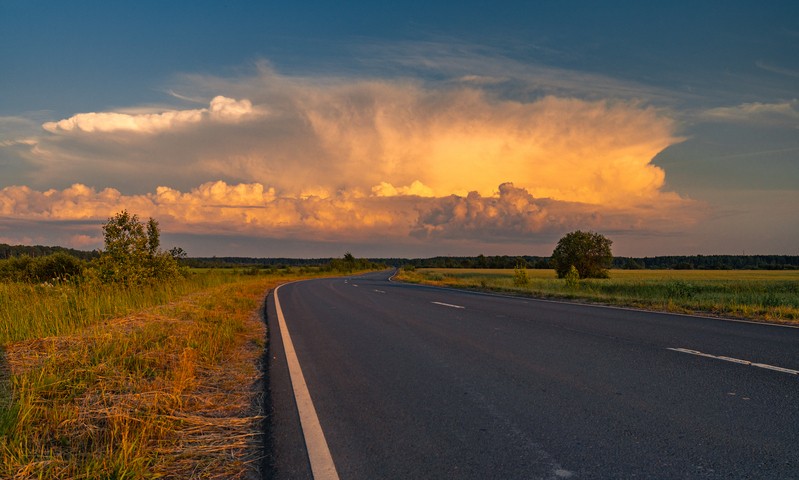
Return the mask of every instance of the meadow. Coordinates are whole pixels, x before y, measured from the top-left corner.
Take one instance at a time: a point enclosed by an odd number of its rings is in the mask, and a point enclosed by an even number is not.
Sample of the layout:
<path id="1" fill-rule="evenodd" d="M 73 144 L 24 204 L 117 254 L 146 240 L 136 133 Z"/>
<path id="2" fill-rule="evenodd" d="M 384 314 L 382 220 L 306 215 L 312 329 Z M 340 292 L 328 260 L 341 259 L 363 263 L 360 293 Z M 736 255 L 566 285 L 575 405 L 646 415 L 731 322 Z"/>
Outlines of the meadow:
<path id="1" fill-rule="evenodd" d="M 452 269 L 403 269 L 397 278 L 404 281 L 548 298 L 591 302 L 678 313 L 693 313 L 799 325 L 799 270 L 772 271 L 756 270 L 611 270 L 609 279 L 585 279 L 570 283 L 562 279 L 557 279 L 553 270 L 535 269 L 520 270 Z"/>
<path id="2" fill-rule="evenodd" d="M 260 438 L 262 385 L 259 367 L 265 347 L 266 330 L 258 311 L 267 291 L 282 282 L 323 274 L 310 271 L 239 272 L 214 270 L 194 273 L 174 282 L 126 288 L 76 282 L 33 284 L 14 282 L 0 283 L 0 478 L 119 479 L 169 478 L 248 478 L 257 468 L 263 449 Z"/>

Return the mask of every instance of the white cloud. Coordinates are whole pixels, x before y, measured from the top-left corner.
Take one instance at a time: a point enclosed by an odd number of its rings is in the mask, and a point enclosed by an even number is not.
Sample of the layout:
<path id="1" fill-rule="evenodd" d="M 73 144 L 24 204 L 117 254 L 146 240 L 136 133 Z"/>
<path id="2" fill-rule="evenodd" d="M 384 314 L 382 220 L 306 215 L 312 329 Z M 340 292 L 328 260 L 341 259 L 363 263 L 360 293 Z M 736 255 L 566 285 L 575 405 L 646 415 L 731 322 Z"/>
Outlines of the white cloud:
<path id="1" fill-rule="evenodd" d="M 61 133 L 80 132 L 92 133 L 131 132 L 149 134 L 183 127 L 205 121 L 234 122 L 253 117 L 255 112 L 250 101 L 246 99 L 238 100 L 221 96 L 217 96 L 211 100 L 209 108 L 205 109 L 181 110 L 173 110 L 156 113 L 144 113 L 136 114 L 112 112 L 99 112 L 83 113 L 55 122 L 46 122 L 42 126 L 46 131 L 57 134 Z"/>

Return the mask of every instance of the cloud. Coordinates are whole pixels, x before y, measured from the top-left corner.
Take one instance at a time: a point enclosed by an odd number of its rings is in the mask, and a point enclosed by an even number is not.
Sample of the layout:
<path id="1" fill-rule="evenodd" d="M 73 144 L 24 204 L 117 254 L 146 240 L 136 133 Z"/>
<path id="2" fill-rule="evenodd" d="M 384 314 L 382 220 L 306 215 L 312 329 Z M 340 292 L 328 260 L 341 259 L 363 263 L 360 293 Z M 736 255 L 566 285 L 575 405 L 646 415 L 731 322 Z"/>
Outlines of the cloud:
<path id="1" fill-rule="evenodd" d="M 791 69 L 773 65 L 767 62 L 761 61 L 756 62 L 756 66 L 766 71 L 795 78 L 799 78 L 799 70 Z"/>
<path id="2" fill-rule="evenodd" d="M 411 235 L 421 238 L 469 239 L 498 242 L 515 241 L 541 233 L 559 234 L 574 229 L 593 229 L 608 232 L 655 232 L 664 233 L 684 228 L 695 223 L 703 206 L 696 202 L 687 202 L 676 196 L 659 200 L 671 205 L 643 205 L 626 209 L 599 207 L 595 205 L 554 201 L 550 199 L 537 199 L 526 190 L 509 183 L 499 185 L 499 195 L 485 198 L 475 191 L 465 196 L 452 196 L 425 203 L 411 231 Z"/>
<path id="3" fill-rule="evenodd" d="M 758 103 L 760 102 L 746 103 L 731 107 L 721 107 L 708 110 L 703 113 L 702 118 L 711 121 L 742 123 L 750 123 L 772 125 L 783 125 L 796 126 L 799 122 L 799 101 L 793 99 L 793 101 L 778 103 Z"/>
<path id="4" fill-rule="evenodd" d="M 203 184 L 185 192 L 161 185 L 154 192 L 138 195 L 125 195 L 111 188 L 99 190 L 79 184 L 60 190 L 38 191 L 25 186 L 6 187 L 0 190 L 0 232 L 5 227 L 12 231 L 14 222 L 30 222 L 40 229 L 49 224 L 71 224 L 70 235 L 61 241 L 74 247 L 100 246 L 99 224 L 117 212 L 125 209 L 144 218 L 153 217 L 159 220 L 164 231 L 173 234 L 218 235 L 236 235 L 252 238 L 330 241 L 368 239 L 373 242 L 391 239 L 400 243 L 436 239 L 468 239 L 490 243 L 525 240 L 533 235 L 559 233 L 575 228 L 589 228 L 606 231 L 635 232 L 653 231 L 664 232 L 682 228 L 696 222 L 698 204 L 673 197 L 671 205 L 659 209 L 654 205 L 626 209 L 608 208 L 536 198 L 526 190 L 508 183 L 500 185 L 498 196 L 485 197 L 473 191 L 464 196 L 426 197 L 411 194 L 390 196 L 339 194 L 326 198 L 313 196 L 305 198 L 277 196 L 274 190 L 257 183 L 231 185 L 221 181 Z"/>
<path id="5" fill-rule="evenodd" d="M 370 193 L 376 186 L 378 194 L 464 195 L 473 190 L 490 197 L 500 183 L 511 182 L 540 198 L 619 206 L 657 198 L 664 184 L 665 172 L 650 161 L 659 151 L 681 140 L 675 133 L 675 122 L 658 110 L 633 101 L 586 100 L 548 96 L 529 101 L 509 100 L 472 84 L 447 83 L 431 85 L 409 80 L 353 79 L 288 77 L 263 68 L 256 76 L 235 80 L 204 78 L 192 80 L 198 90 L 213 88 L 217 92 L 208 109 L 180 110 L 135 114 L 112 112 L 86 113 L 43 125 L 48 132 L 26 155 L 26 160 L 38 168 L 38 185 L 100 184 L 140 192 L 151 190 L 168 178 L 172 187 L 185 188 L 219 179 L 232 183 L 258 182 L 285 196 L 330 196 L 340 191 Z"/>
<path id="6" fill-rule="evenodd" d="M 206 121 L 215 122 L 235 122 L 252 117 L 256 114 L 249 99 L 237 100 L 221 96 L 216 96 L 211 100 L 209 108 L 205 109 L 181 110 L 173 110 L 156 113 L 133 114 L 112 112 L 99 112 L 83 113 L 55 122 L 46 122 L 42 126 L 46 131 L 57 134 L 76 132 L 96 133 L 129 132 L 148 134 L 171 130 Z"/>
<path id="7" fill-rule="evenodd" d="M 575 228 L 627 231 L 663 231 L 689 225 L 700 215 L 695 203 L 665 189 L 665 171 L 651 162 L 661 150 L 680 141 L 675 122 L 666 112 L 632 99 L 596 100 L 548 94 L 531 98 L 499 93 L 504 81 L 497 76 L 457 74 L 452 81 L 430 82 L 407 79 L 286 76 L 262 65 L 254 76 L 232 79 L 198 76 L 186 77 L 175 98 L 211 98 L 208 107 L 193 109 L 133 107 L 113 112 L 79 113 L 63 120 L 43 123 L 40 136 L 12 147 L 28 167 L 27 185 L 6 185 L 0 192 L 0 217 L 48 224 L 66 221 L 86 224 L 85 230 L 72 230 L 66 241 L 82 246 L 96 239 L 96 225 L 122 209 L 159 219 L 166 230 L 181 234 L 236 235 L 268 239 L 342 239 L 420 241 L 432 239 L 480 239 L 488 244 Z"/>
<path id="8" fill-rule="evenodd" d="M 396 187 L 387 182 L 382 182 L 378 185 L 372 187 L 371 190 L 374 195 L 381 197 L 385 197 L 403 195 L 410 195 L 424 197 L 430 197 L 434 196 L 432 189 L 416 179 L 411 185 Z"/>

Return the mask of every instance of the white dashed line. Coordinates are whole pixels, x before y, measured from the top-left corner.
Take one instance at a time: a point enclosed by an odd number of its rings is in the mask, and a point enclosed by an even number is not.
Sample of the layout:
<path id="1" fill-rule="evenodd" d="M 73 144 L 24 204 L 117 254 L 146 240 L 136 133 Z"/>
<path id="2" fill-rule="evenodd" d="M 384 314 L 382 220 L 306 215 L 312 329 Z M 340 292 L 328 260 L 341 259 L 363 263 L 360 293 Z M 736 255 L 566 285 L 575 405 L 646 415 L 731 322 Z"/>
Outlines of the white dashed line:
<path id="1" fill-rule="evenodd" d="M 375 289 L 373 291 L 378 293 L 385 294 L 386 292 L 381 290 Z"/>
<path id="2" fill-rule="evenodd" d="M 447 307 L 460 309 L 464 309 L 467 307 L 456 305 L 440 302 L 433 301 L 431 303 Z"/>
<path id="3" fill-rule="evenodd" d="M 724 356 L 719 356 L 683 348 L 668 348 L 668 350 L 699 356 L 716 359 L 738 364 L 772 370 L 793 375 L 799 375 L 799 370 L 795 370 L 767 364 L 751 362 L 751 361 Z"/>

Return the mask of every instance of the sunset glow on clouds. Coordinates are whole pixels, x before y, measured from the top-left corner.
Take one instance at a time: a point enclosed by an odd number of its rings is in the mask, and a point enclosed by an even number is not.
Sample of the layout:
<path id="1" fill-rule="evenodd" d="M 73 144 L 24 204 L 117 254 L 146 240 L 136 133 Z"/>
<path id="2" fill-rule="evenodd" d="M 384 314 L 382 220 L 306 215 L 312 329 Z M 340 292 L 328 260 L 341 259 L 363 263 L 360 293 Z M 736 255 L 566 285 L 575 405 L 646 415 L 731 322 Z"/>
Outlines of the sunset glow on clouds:
<path id="1" fill-rule="evenodd" d="M 680 140 L 673 120 L 665 113 L 635 101 L 610 101 L 548 96 L 525 102 L 503 99 L 468 82 L 430 85 L 414 81 L 288 77 L 263 67 L 255 77 L 231 80 L 212 78 L 195 79 L 199 90 L 217 89 L 207 107 L 195 108 L 81 113 L 42 125 L 43 130 L 23 156 L 35 169 L 34 180 L 40 184 L 66 183 L 62 188 L 37 189 L 30 186 L 8 186 L 0 190 L 0 215 L 5 218 L 41 222 L 70 221 L 100 222 L 122 209 L 159 219 L 166 232 L 194 234 L 239 234 L 253 237 L 327 240 L 390 237 L 415 241 L 480 237 L 484 242 L 520 241 L 539 232 L 554 234 L 577 228 L 637 232 L 665 232 L 694 223 L 701 214 L 696 203 L 664 188 L 666 172 L 651 163 L 654 156 Z M 92 236 L 84 233 L 73 242 L 85 242 Z"/>
<path id="2" fill-rule="evenodd" d="M 160 220 L 165 247 L 182 246 L 191 256 L 222 255 L 321 257 L 351 252 L 359 256 L 506 255 L 550 255 L 559 237 L 574 229 L 592 229 L 612 238 L 616 255 L 798 254 L 799 223 L 793 206 L 799 203 L 799 56 L 799 2 L 733 2 L 723 8 L 708 2 L 583 2 L 578 9 L 568 2 L 447 2 L 199 2 L 92 2 L 0 2 L 0 65 L 0 242 L 100 248 L 102 223 L 121 209 Z"/>

